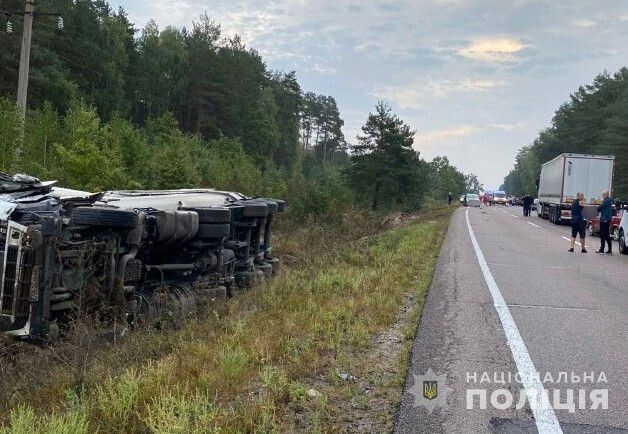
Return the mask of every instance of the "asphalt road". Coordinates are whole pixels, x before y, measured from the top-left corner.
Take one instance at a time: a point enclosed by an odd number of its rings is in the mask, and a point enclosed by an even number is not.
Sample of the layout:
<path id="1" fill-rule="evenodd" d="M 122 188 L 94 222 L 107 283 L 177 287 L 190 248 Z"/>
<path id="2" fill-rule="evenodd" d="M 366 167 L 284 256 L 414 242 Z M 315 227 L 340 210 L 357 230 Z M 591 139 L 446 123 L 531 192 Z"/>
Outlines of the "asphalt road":
<path id="1" fill-rule="evenodd" d="M 404 393 L 395 427 L 397 433 L 472 433 L 495 432 L 533 433 L 538 432 L 603 433 L 628 432 L 628 256 L 619 254 L 614 242 L 615 256 L 596 255 L 600 238 L 587 238 L 588 254 L 568 253 L 570 230 L 569 226 L 557 226 L 533 216 L 523 217 L 521 207 L 488 207 L 456 210 L 442 249 L 414 345 Z M 438 383 L 437 397 L 429 400 L 423 396 L 423 377 L 430 368 Z M 591 393 L 594 389 L 608 392 L 608 409 L 592 409 Z M 540 372 L 540 381 L 518 382 L 515 373 Z M 526 398 L 535 388 L 548 391 L 548 400 L 535 401 Z M 486 408 L 480 408 L 479 398 L 468 399 L 468 393 L 486 393 Z M 560 407 L 573 402 L 572 410 Z M 518 405 L 521 393 L 527 400 Z M 508 392 L 514 399 L 508 406 Z M 491 405 L 491 394 L 496 398 L 495 405 Z M 583 373 L 587 373 L 587 383 L 583 383 Z M 477 241 L 474 247 L 471 232 Z"/>

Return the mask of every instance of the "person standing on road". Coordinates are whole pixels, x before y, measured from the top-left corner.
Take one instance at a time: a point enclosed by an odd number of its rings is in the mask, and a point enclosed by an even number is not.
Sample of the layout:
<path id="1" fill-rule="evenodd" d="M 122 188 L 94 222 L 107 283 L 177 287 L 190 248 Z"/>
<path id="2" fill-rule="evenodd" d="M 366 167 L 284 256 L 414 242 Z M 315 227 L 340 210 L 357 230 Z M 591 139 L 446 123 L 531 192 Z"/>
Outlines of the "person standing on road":
<path id="1" fill-rule="evenodd" d="M 600 212 L 600 229 L 599 231 L 601 243 L 600 249 L 596 252 L 601 254 L 605 253 L 604 251 L 605 243 L 609 244 L 606 253 L 608 255 L 612 255 L 612 242 L 610 234 L 610 224 L 612 217 L 612 213 L 613 201 L 608 190 L 607 190 L 602 193 L 604 199 L 601 205 L 597 207 L 597 211 Z"/>
<path id="2" fill-rule="evenodd" d="M 524 216 L 529 217 L 530 215 L 531 206 L 533 201 L 532 197 L 528 195 L 527 195 L 523 197 L 523 210 Z"/>
<path id="3" fill-rule="evenodd" d="M 577 234 L 580 236 L 581 248 L 581 253 L 587 253 L 585 246 L 585 236 L 586 222 L 582 215 L 582 210 L 584 207 L 584 193 L 578 191 L 576 199 L 572 202 L 571 213 L 571 228 L 572 232 L 571 243 L 571 247 L 568 251 L 573 253 Z"/>
<path id="4" fill-rule="evenodd" d="M 450 206 L 452 201 L 452 195 L 450 191 L 447 196 L 448 205 Z"/>

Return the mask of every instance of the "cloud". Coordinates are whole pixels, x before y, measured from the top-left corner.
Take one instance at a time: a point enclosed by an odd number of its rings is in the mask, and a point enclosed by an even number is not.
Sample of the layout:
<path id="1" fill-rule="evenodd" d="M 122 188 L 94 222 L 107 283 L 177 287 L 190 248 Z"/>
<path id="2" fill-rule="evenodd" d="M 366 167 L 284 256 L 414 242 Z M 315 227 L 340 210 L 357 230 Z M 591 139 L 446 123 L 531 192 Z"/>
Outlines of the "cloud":
<path id="1" fill-rule="evenodd" d="M 571 25 L 575 27 L 585 28 L 589 28 L 594 26 L 598 23 L 597 22 L 589 19 L 576 19 L 571 22 Z"/>
<path id="2" fill-rule="evenodd" d="M 490 128 L 499 130 L 508 131 L 508 132 L 524 128 L 525 125 L 521 122 L 516 122 L 518 123 L 498 123 L 488 124 L 487 126 Z"/>
<path id="3" fill-rule="evenodd" d="M 419 145 L 451 139 L 456 139 L 468 136 L 480 129 L 476 126 L 470 125 L 462 125 L 446 129 L 434 130 L 421 134 L 417 134 L 416 140 Z"/>
<path id="4" fill-rule="evenodd" d="M 416 141 L 420 144 L 428 144 L 436 142 L 441 142 L 450 140 L 463 138 L 480 131 L 485 131 L 490 129 L 506 131 L 509 132 L 523 128 L 524 124 L 520 122 L 514 123 L 500 123 L 488 124 L 484 126 L 474 125 L 469 124 L 454 126 L 453 127 L 429 131 L 423 134 L 419 133 L 416 136 Z"/>
<path id="5" fill-rule="evenodd" d="M 506 85 L 506 81 L 495 79 L 473 79 L 469 78 L 457 79 L 441 79 L 421 78 L 408 83 L 400 85 L 378 86 L 372 92 L 375 97 L 398 104 L 402 108 L 419 109 L 428 103 L 452 94 L 472 94 L 485 92 Z"/>
<path id="6" fill-rule="evenodd" d="M 520 41 L 506 37 L 487 37 L 473 40 L 466 46 L 458 50 L 458 54 L 466 58 L 483 61 L 496 62 L 511 62 L 516 60 L 516 54 L 528 46 Z"/>

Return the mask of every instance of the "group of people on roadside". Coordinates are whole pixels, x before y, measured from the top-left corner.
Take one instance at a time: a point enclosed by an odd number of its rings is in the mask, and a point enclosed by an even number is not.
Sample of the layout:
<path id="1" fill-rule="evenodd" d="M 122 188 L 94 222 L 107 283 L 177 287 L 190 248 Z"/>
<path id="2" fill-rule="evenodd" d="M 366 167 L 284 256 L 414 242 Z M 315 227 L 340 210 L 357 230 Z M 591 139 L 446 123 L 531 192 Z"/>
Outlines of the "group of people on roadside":
<path id="1" fill-rule="evenodd" d="M 603 191 L 603 203 L 596 208 L 600 215 L 600 228 L 599 232 L 601 241 L 601 245 L 597 253 L 603 254 L 612 255 L 612 240 L 610 234 L 610 225 L 613 213 L 613 200 L 610 196 L 609 191 Z M 583 216 L 582 211 L 586 204 L 583 192 L 578 192 L 576 199 L 572 202 L 571 213 L 571 247 L 568 251 L 573 253 L 577 235 L 580 235 L 581 253 L 587 253 L 585 245 L 585 238 L 587 221 Z M 605 252 L 605 244 L 609 246 Z"/>

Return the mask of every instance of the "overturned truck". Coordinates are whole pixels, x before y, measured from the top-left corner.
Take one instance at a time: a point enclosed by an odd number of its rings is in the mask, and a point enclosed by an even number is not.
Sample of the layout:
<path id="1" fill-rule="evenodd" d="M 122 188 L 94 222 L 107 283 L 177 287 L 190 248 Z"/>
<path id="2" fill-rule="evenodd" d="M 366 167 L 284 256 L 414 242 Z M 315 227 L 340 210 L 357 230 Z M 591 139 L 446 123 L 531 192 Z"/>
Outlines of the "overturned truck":
<path id="1" fill-rule="evenodd" d="M 80 313 L 105 312 L 109 318 L 122 317 L 131 325 L 165 315 L 181 314 L 193 307 L 197 300 L 222 299 L 232 296 L 238 288 L 246 288 L 262 276 L 274 274 L 279 260 L 271 254 L 271 224 L 275 215 L 285 210 L 285 202 L 277 199 L 251 198 L 238 193 L 207 189 L 193 189 L 158 191 L 109 191 L 95 194 L 56 187 L 54 182 L 42 182 L 30 176 L 0 174 L 0 330 L 21 337 L 45 337 L 52 324 L 63 324 Z"/>

